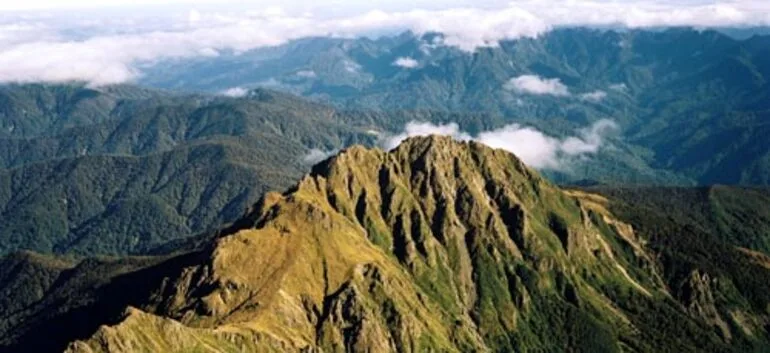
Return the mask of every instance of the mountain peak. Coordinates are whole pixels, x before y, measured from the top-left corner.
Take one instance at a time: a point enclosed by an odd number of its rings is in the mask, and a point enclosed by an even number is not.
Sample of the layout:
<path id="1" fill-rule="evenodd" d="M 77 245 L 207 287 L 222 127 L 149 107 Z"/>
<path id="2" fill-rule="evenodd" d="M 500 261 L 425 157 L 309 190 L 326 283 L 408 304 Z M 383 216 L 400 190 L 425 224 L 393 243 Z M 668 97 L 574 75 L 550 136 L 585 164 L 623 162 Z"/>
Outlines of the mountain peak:
<path id="1" fill-rule="evenodd" d="M 335 175 L 343 175 L 347 173 L 355 176 L 354 171 L 361 171 L 362 167 L 373 169 L 387 170 L 398 173 L 427 173 L 432 174 L 439 171 L 444 180 L 462 177 L 464 171 L 482 170 L 483 178 L 504 181 L 512 179 L 526 180 L 544 184 L 548 184 L 537 172 L 529 168 L 512 153 L 498 149 L 494 149 L 476 141 L 460 141 L 448 136 L 436 135 L 408 137 L 395 148 L 386 152 L 376 148 L 369 148 L 359 145 L 352 146 L 314 167 L 310 175 L 328 177 Z"/>
<path id="2" fill-rule="evenodd" d="M 280 290 L 287 296 L 299 295 L 322 312 L 344 310 L 337 301 L 346 300 L 361 304 L 358 320 L 381 309 L 378 296 L 402 295 L 387 300 L 397 318 L 416 331 L 387 334 L 373 333 L 386 327 L 370 328 L 375 342 L 366 341 L 365 337 L 349 338 L 363 345 L 394 348 L 406 344 L 399 335 L 421 334 L 433 337 L 432 346 L 457 347 L 449 337 L 458 336 L 465 348 L 488 349 L 497 346 L 488 342 L 496 335 L 513 330 L 519 317 L 541 305 L 531 301 L 536 292 L 552 292 L 570 305 L 587 305 L 606 314 L 612 324 L 623 324 L 628 319 L 591 298 L 589 292 L 599 290 L 575 274 L 590 271 L 598 282 L 609 281 L 648 298 L 663 287 L 644 246 L 629 227 L 613 219 L 596 199 L 567 193 L 548 183 L 512 154 L 475 142 L 459 141 L 443 136 L 411 137 L 390 152 L 355 145 L 321 163 L 294 188 L 282 195 L 268 194 L 250 218 L 254 226 L 224 238 L 215 254 L 228 254 L 228 268 L 239 267 L 231 259 L 258 259 L 257 252 L 270 251 L 280 278 L 293 284 Z M 446 332 L 446 326 L 433 326 L 448 319 L 460 325 Z M 249 288 L 252 284 L 240 278 L 237 288 Z M 619 259 L 618 251 L 633 259 L 631 263 Z M 618 243 L 626 244 L 624 250 L 613 248 Z M 363 307 L 377 307 L 372 313 Z M 323 279 L 316 278 L 322 268 Z M 321 322 L 333 318 L 317 317 Z"/>
<path id="3" fill-rule="evenodd" d="M 102 351 L 103 343 L 140 350 L 146 343 L 139 337 L 153 337 L 152 347 L 171 347 L 176 339 L 206 337 L 201 347 L 230 347 L 238 341 L 250 350 L 397 351 L 507 351 L 535 349 L 546 351 L 620 351 L 621 341 L 644 345 L 635 332 L 650 319 L 622 308 L 626 299 L 652 308 L 670 298 L 652 257 L 632 227 L 614 218 L 601 197 L 562 190 L 546 181 L 510 153 L 480 144 L 438 136 L 409 138 L 392 151 L 354 146 L 319 164 L 293 188 L 283 194 L 268 193 L 249 215 L 201 249 L 122 277 L 112 285 L 130 286 L 136 280 L 147 293 L 134 291 L 124 306 L 111 305 L 122 320 L 110 329 L 99 329 L 92 338 L 71 344 L 69 352 Z M 199 348 L 197 342 L 188 342 L 190 351 Z M 106 293 L 122 293 L 121 289 L 99 290 Z M 125 307 L 136 307 L 125 316 Z"/>

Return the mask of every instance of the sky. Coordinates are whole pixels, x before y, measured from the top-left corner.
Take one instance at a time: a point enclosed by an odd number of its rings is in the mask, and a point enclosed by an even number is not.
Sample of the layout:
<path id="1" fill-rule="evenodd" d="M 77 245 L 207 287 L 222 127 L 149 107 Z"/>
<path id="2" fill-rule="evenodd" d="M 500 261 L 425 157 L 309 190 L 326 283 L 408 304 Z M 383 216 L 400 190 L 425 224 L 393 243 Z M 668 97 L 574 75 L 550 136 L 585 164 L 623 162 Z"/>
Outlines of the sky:
<path id="1" fill-rule="evenodd" d="M 596 26 L 620 25 L 635 28 L 667 26 L 753 26 L 770 24 L 770 0 L 677 0 L 669 1 L 647 0 L 525 0 L 511 1 L 489 0 L 451 0 L 437 1 L 417 0 L 363 1 L 341 0 L 324 1 L 270 0 L 249 1 L 177 0 L 0 0 L 0 82 L 59 82 L 79 80 L 97 85 L 135 81 L 141 74 L 141 67 L 165 59 L 200 57 L 216 57 L 222 51 L 242 52 L 261 47 L 279 45 L 291 40 L 309 36 L 353 37 L 411 30 L 416 33 L 443 32 L 444 40 L 440 44 L 471 52 L 481 47 L 495 46 L 502 40 L 535 37 L 559 26 L 591 25 Z M 540 82 L 530 76 L 511 83 L 512 89 L 524 85 L 558 88 L 558 82 Z M 393 63 L 406 69 L 415 66 L 409 57 Z M 600 98 L 602 93 L 598 92 L 586 100 Z"/>
<path id="2" fill-rule="evenodd" d="M 437 9 L 441 8 L 467 6 L 494 7 L 505 5 L 509 1 L 489 0 L 484 1 L 450 0 L 439 1 L 431 0 L 392 0 L 388 1 L 376 0 L 368 1 L 354 0 L 309 1 L 287 0 L 283 1 L 269 0 L 243 1 L 233 0 L 59 0 L 28 0 L 24 1 L 4 0 L 0 4 L 0 11 L 50 10 L 73 9 L 93 9 L 143 7 L 151 6 L 162 7 L 185 6 L 243 8 L 247 7 L 256 8 L 263 6 L 282 6 L 290 9 L 313 8 L 327 8 L 337 10 L 358 11 L 376 8 L 386 10 L 406 10 L 413 8 Z"/>

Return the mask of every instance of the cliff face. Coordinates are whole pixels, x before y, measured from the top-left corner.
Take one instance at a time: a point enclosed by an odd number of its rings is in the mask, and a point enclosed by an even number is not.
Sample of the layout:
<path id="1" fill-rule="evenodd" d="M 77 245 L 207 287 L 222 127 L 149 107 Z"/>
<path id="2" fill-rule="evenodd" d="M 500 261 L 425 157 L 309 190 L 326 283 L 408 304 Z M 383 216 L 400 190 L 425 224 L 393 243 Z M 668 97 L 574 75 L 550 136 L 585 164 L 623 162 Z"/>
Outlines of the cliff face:
<path id="1" fill-rule="evenodd" d="M 718 337 L 707 322 L 724 324 L 714 307 L 712 295 L 694 281 L 687 300 L 709 299 L 711 303 L 685 306 L 676 302 L 653 255 L 634 229 L 607 210 L 607 199 L 591 194 L 564 191 L 550 184 L 511 154 L 475 143 L 458 142 L 444 137 L 411 138 L 391 152 L 353 147 L 315 166 L 311 173 L 285 194 L 269 193 L 244 218 L 197 251 L 156 261 L 124 274 L 92 291 L 95 301 L 111 300 L 115 303 L 92 320 L 91 333 L 61 337 L 60 345 L 69 342 L 67 352 L 205 351 L 218 352 L 264 351 L 383 352 L 391 351 L 599 351 L 728 348 L 730 337 Z M 68 306 L 65 302 L 42 304 L 19 319 L 30 329 L 15 332 L 9 342 L 26 342 L 40 317 L 63 317 L 45 308 Z M 652 318 L 670 323 L 687 322 L 681 341 L 672 342 L 650 339 L 666 331 L 666 325 L 650 324 Z M 94 306 L 88 303 L 75 306 L 87 311 Z"/>

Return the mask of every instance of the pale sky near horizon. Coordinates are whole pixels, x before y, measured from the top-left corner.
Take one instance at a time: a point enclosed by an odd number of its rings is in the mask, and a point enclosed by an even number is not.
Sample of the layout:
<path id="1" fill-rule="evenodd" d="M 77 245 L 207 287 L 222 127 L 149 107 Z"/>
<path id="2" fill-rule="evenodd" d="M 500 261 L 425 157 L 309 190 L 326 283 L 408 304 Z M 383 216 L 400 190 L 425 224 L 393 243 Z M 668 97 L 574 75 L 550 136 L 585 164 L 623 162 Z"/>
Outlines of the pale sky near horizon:
<path id="1" fill-rule="evenodd" d="M 178 7 L 215 7 L 215 6 L 240 8 L 247 7 L 278 6 L 293 8 L 298 7 L 342 7 L 362 10 L 375 8 L 380 9 L 396 9 L 423 8 L 430 9 L 463 6 L 481 7 L 505 5 L 511 1 L 487 0 L 483 1 L 451 0 L 436 1 L 432 0 L 394 0 L 386 1 L 380 0 L 366 1 L 344 0 L 311 1 L 293 0 L 188 0 L 63 0 L 59 1 L 53 0 L 28 0 L 24 1 L 12 0 L 0 0 L 0 11 L 66 10 L 73 9 L 106 9 L 118 7 L 132 8 L 173 6 Z"/>
<path id="2" fill-rule="evenodd" d="M 51 10 L 90 9 L 106 9 L 118 7 L 126 7 L 131 8 L 172 6 L 185 7 L 194 7 L 198 6 L 209 7 L 217 6 L 242 8 L 243 7 L 278 6 L 291 8 L 298 7 L 312 7 L 317 8 L 326 7 L 347 8 L 361 10 L 376 9 L 406 10 L 415 8 L 434 9 L 457 7 L 468 7 L 487 8 L 498 7 L 517 3 L 517 1 L 505 0 L 391 0 L 371 0 L 367 1 L 355 0 L 231 0 L 27 0 L 23 1 L 15 0 L 0 0 L 0 11 L 28 11 Z M 692 5 L 697 4 L 737 4 L 751 2 L 744 0 L 671 0 L 667 1 L 653 0 L 652 3 Z M 603 0 L 608 3 L 614 3 L 635 2 L 630 0 Z M 581 1 L 571 1 L 580 3 Z"/>

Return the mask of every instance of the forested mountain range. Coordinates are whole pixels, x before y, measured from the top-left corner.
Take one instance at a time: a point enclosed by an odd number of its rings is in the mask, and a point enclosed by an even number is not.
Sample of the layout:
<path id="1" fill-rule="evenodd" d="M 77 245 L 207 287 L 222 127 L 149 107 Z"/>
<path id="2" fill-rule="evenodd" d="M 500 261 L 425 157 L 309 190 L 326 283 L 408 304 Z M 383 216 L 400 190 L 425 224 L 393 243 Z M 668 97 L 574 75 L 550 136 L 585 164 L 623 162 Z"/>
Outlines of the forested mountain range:
<path id="1" fill-rule="evenodd" d="M 281 46 L 213 58 L 167 62 L 156 65 L 157 74 L 151 69 L 143 83 L 152 86 L 188 90 L 219 91 L 234 87 L 266 87 L 289 91 L 349 108 L 386 110 L 423 109 L 456 112 L 490 113 L 507 122 L 535 120 L 548 127 L 570 124 L 584 125 L 606 117 L 621 125 L 625 142 L 643 148 L 635 154 L 646 156 L 651 167 L 676 171 L 699 184 L 730 183 L 767 184 L 770 173 L 767 141 L 770 101 L 770 63 L 770 36 L 760 35 L 737 39 L 718 31 L 677 28 L 661 30 L 609 30 L 582 28 L 565 28 L 551 31 L 533 39 L 525 38 L 502 42 L 497 46 L 469 52 L 444 45 L 441 33 L 418 35 L 409 32 L 394 37 L 345 39 L 324 37 L 299 40 Z M 531 74 L 545 80 L 557 80 L 561 87 L 557 94 L 530 94 L 511 90 L 511 79 Z"/>
<path id="2" fill-rule="evenodd" d="M 748 81 L 732 78 L 733 89 L 727 91 L 712 58 L 697 71 L 690 65 L 678 64 L 692 75 L 713 71 L 713 83 L 685 86 L 684 73 L 667 78 L 666 90 L 680 87 L 681 95 L 672 94 L 643 116 L 637 102 L 668 95 L 653 80 L 623 81 L 598 102 L 581 99 L 575 87 L 580 80 L 539 71 L 534 73 L 555 77 L 569 87 L 569 96 L 506 94 L 526 104 L 505 113 L 487 106 L 475 111 L 461 107 L 412 104 L 397 98 L 404 106 L 390 106 L 381 102 L 369 107 L 341 102 L 319 103 L 317 95 L 307 99 L 267 89 L 247 90 L 241 98 L 207 93 L 188 93 L 129 86 L 93 88 L 82 85 L 5 85 L 0 90 L 0 203 L 4 206 L 0 230 L 9 240 L 2 245 L 3 252 L 19 249 L 78 254 L 114 254 L 141 253 L 170 240 L 192 235 L 234 220 L 266 190 L 287 187 L 310 165 L 311 150 L 322 156 L 354 143 L 376 145 L 383 135 L 398 134 L 408 122 L 454 123 L 470 134 L 499 129 L 514 123 L 531 126 L 553 137 L 569 137 L 598 119 L 611 119 L 620 127 L 596 153 L 574 161 L 565 169 L 542 171 L 554 181 L 562 183 L 675 185 L 744 184 L 768 184 L 767 108 L 759 97 L 765 88 L 762 61 L 755 60 L 761 52 L 763 36 L 738 42 L 715 32 L 680 31 L 627 33 L 565 30 L 527 44 L 543 50 L 556 46 L 560 37 L 584 38 L 584 42 L 629 35 L 640 43 L 709 40 L 728 48 L 739 43 L 743 59 L 730 61 L 759 75 Z M 579 60 L 578 50 L 566 50 L 558 66 L 559 70 L 583 77 L 609 74 L 594 67 L 596 58 Z M 481 56 L 505 51 L 506 46 L 479 51 L 477 60 L 439 45 L 429 50 L 446 51 L 446 60 L 463 61 L 462 66 L 474 67 L 486 61 Z M 366 40 L 316 39 L 293 44 L 325 43 L 326 47 L 354 49 Z M 405 35 L 372 43 L 413 43 L 428 40 Z M 396 75 L 427 79 L 420 67 Z M 484 70 L 475 68 L 460 76 L 465 82 Z M 353 101 L 365 102 L 366 89 L 360 88 Z M 626 67 L 624 77 L 653 77 L 652 73 L 632 76 Z M 431 96 L 429 92 L 407 93 L 411 97 Z M 674 68 L 672 58 L 656 59 Z M 648 57 L 645 66 L 660 67 Z M 702 98 L 693 98 L 689 91 L 694 89 Z M 386 92 L 408 92 L 388 87 Z M 717 95 L 729 95 L 733 100 L 724 100 Z M 573 46 L 583 42 L 562 40 Z M 484 80 L 486 90 L 495 85 Z M 626 113 L 616 115 L 620 106 Z"/>

